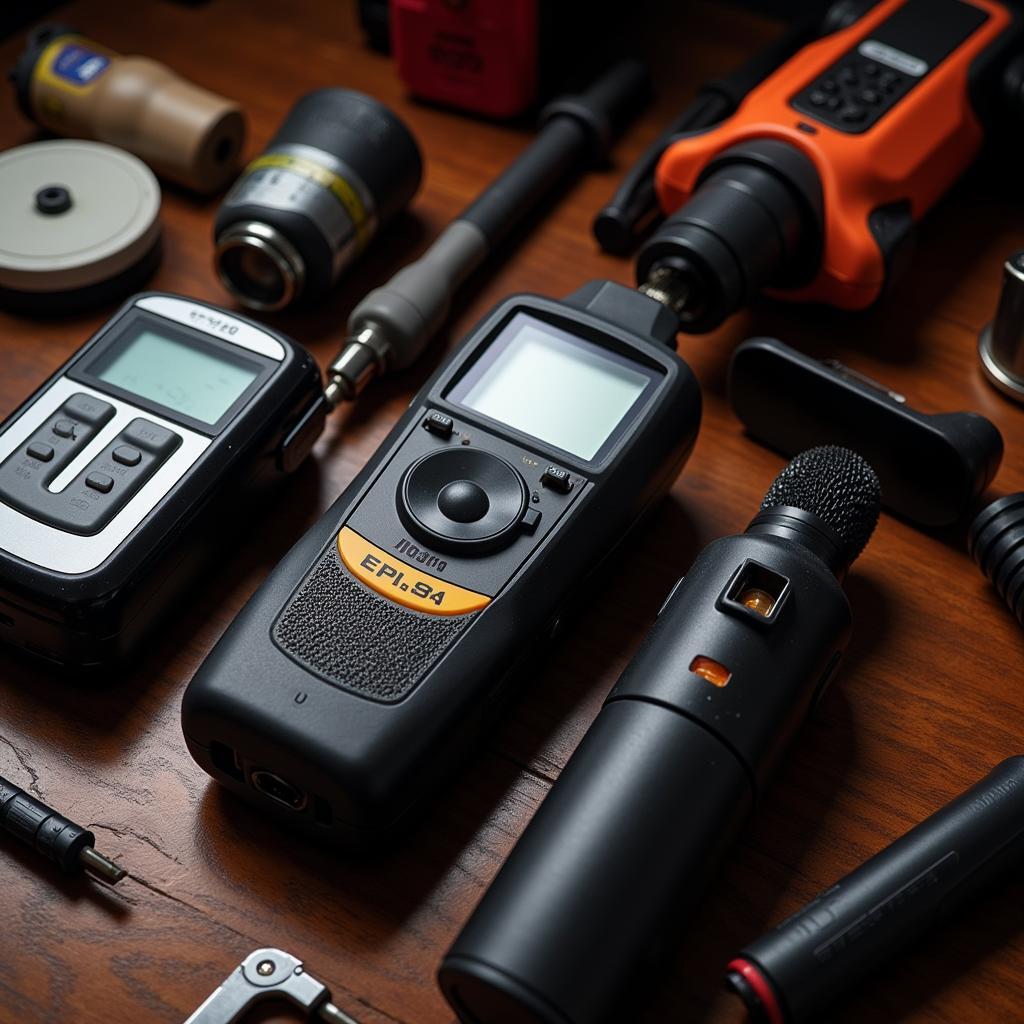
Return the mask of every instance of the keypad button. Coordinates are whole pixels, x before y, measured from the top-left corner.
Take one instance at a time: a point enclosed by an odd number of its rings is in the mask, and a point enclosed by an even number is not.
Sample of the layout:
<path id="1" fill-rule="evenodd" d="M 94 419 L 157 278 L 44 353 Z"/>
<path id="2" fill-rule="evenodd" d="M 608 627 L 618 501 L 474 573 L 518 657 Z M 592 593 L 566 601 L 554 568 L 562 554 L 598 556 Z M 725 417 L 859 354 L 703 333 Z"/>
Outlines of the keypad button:
<path id="1" fill-rule="evenodd" d="M 839 117 L 844 123 L 851 124 L 857 124 L 863 122 L 867 116 L 867 111 L 862 107 L 853 104 L 845 106 L 840 112 Z"/>
<path id="2" fill-rule="evenodd" d="M 473 523 L 484 518 L 489 510 L 490 502 L 486 491 L 473 480 L 455 480 L 444 486 L 438 494 L 437 505 L 442 514 L 452 521 L 460 523 Z"/>
<path id="3" fill-rule="evenodd" d="M 893 92 L 902 81 L 902 77 L 892 72 L 885 72 L 878 77 L 878 86 L 889 93 Z"/>
<path id="4" fill-rule="evenodd" d="M 180 436 L 172 431 L 142 418 L 132 421 L 122 433 L 121 438 L 132 446 L 159 456 L 165 456 L 177 449 L 181 441 Z"/>
<path id="5" fill-rule="evenodd" d="M 826 93 L 820 90 L 814 90 L 809 95 L 808 99 L 811 104 L 815 106 L 824 106 L 829 98 Z"/>
<path id="6" fill-rule="evenodd" d="M 48 462 L 52 460 L 54 455 L 54 450 L 52 446 L 44 443 L 35 442 L 29 445 L 27 449 L 28 456 L 42 462 Z"/>
<path id="7" fill-rule="evenodd" d="M 75 435 L 75 424 L 68 420 L 61 419 L 56 421 L 52 426 L 53 433 L 62 438 L 73 438 Z"/>
<path id="8" fill-rule="evenodd" d="M 842 100 L 837 96 L 832 96 L 827 100 L 826 107 L 831 111 L 837 111 L 842 105 Z"/>
<path id="9" fill-rule="evenodd" d="M 437 436 L 447 439 L 451 437 L 454 429 L 454 423 L 451 417 L 438 411 L 432 411 L 427 415 L 422 424 L 423 428 Z"/>
<path id="10" fill-rule="evenodd" d="M 101 425 L 109 420 L 114 414 L 114 408 L 110 404 L 92 396 L 82 393 L 74 395 L 65 402 L 61 410 L 66 416 L 93 426 Z"/>
<path id="11" fill-rule="evenodd" d="M 573 486 L 571 478 L 568 472 L 564 469 L 553 466 L 548 466 L 544 471 L 541 477 L 541 482 L 543 486 L 559 493 L 566 494 L 570 492 Z"/>
<path id="12" fill-rule="evenodd" d="M 865 89 L 860 93 L 859 98 L 861 102 L 870 105 L 877 105 L 881 100 L 881 96 L 875 89 Z"/>
<path id="13" fill-rule="evenodd" d="M 876 78 L 879 74 L 879 66 L 871 62 L 864 62 L 858 67 L 861 74 L 868 78 Z"/>
<path id="14" fill-rule="evenodd" d="M 136 448 L 126 445 L 122 445 L 113 449 L 111 456 L 114 461 L 122 465 L 132 467 L 136 466 L 141 462 L 142 456 L 141 452 Z"/>
<path id="15" fill-rule="evenodd" d="M 105 494 L 110 492 L 115 484 L 113 478 L 108 475 L 101 473 L 90 473 L 85 480 L 85 484 L 90 488 Z"/>
<path id="16" fill-rule="evenodd" d="M 841 68 L 836 77 L 839 83 L 844 86 L 853 86 L 858 84 L 858 77 L 855 71 L 851 67 Z"/>
<path id="17" fill-rule="evenodd" d="M 839 87 L 835 80 L 827 78 L 821 81 L 818 87 L 824 92 L 831 94 L 838 91 Z"/>

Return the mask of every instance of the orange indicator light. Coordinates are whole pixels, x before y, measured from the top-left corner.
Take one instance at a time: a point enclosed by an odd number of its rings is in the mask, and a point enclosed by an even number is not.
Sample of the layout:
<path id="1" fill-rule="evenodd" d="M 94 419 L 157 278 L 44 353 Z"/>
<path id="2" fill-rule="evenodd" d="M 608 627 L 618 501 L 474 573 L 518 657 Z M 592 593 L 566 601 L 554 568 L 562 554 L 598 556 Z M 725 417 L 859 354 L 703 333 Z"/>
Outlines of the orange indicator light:
<path id="1" fill-rule="evenodd" d="M 700 676 L 717 687 L 725 687 L 731 679 L 731 672 L 726 667 L 714 660 L 703 656 L 696 656 L 690 664 L 690 671 Z"/>
<path id="2" fill-rule="evenodd" d="M 749 587 L 740 594 L 739 601 L 743 606 L 765 617 L 769 616 L 775 603 L 775 598 L 765 590 L 754 587 Z"/>

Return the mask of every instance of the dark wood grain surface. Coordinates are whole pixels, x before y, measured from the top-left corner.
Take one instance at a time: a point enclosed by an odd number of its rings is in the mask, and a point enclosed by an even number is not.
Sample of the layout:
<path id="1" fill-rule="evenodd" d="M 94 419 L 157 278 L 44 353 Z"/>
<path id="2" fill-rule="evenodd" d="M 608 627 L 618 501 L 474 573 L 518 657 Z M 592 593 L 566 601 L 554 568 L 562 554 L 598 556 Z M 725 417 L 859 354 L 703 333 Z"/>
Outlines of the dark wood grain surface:
<path id="1" fill-rule="evenodd" d="M 705 78 L 731 67 L 780 28 L 717 3 L 661 4 L 670 23 L 643 26 L 658 73 L 661 96 L 616 151 L 617 166 L 574 184 L 538 227 L 460 302 L 441 342 L 412 371 L 388 379 L 331 424 L 311 461 L 148 646 L 147 656 L 122 677 L 98 687 L 63 681 L 0 651 L 0 772 L 95 830 L 101 847 L 133 874 L 115 889 L 64 879 L 20 849 L 0 841 L 0 1022 L 181 1022 L 254 947 L 275 944 L 303 958 L 344 1007 L 366 1023 L 430 1024 L 452 1019 L 433 982 L 436 965 L 567 759 L 648 627 L 666 591 L 706 542 L 744 527 L 783 461 L 746 438 L 724 399 L 724 372 L 732 348 L 752 332 L 774 333 L 810 353 L 834 356 L 901 391 L 924 411 L 972 409 L 991 417 L 1004 433 L 1008 451 L 992 496 L 1024 489 L 1024 413 L 987 387 L 975 358 L 976 335 L 994 309 L 1004 255 L 1024 243 L 1024 219 L 1011 176 L 979 168 L 929 217 L 909 280 L 883 307 L 859 317 L 778 305 L 736 318 L 715 335 L 679 342 L 703 384 L 707 412 L 693 458 L 655 519 L 542 667 L 499 731 L 392 853 L 354 861 L 287 836 L 217 788 L 188 758 L 179 727 L 180 695 L 198 664 L 275 561 L 356 474 L 449 344 L 495 302 L 516 290 L 562 295 L 595 276 L 631 281 L 632 265 L 597 252 L 589 221 L 632 159 Z M 699 909 L 678 921 L 678 952 L 634 999 L 622 1020 L 739 1022 L 744 1016 L 718 987 L 728 955 L 1024 746 L 1024 634 L 964 552 L 958 532 L 928 535 L 886 515 L 847 583 L 857 624 L 847 667 L 804 732 Z M 79 0 L 66 6 L 62 17 L 120 52 L 145 52 L 243 103 L 250 117 L 249 154 L 258 153 L 298 94 L 329 83 L 367 90 L 401 113 L 423 144 L 426 180 L 409 216 L 383 237 L 325 306 L 273 319 L 327 364 L 354 301 L 417 252 L 529 140 L 527 131 L 477 121 L 409 101 L 388 60 L 364 49 L 351 3 L 218 0 L 196 7 L 154 1 Z M 1024 884 L 1014 880 L 864 987 L 835 1017 L 843 1022 L 940 1021 L 973 1024 L 1024 1020 L 1024 943 L 1019 926 Z M 0 414 L 7 414 L 109 315 L 108 310 L 50 322 L 0 315 Z M 230 304 L 211 273 L 211 224 L 217 204 L 165 189 L 166 255 L 151 286 Z M 35 138 L 7 90 L 0 92 L 0 147 Z M 8 66 L 22 43 L 0 44 L 0 66 Z"/>

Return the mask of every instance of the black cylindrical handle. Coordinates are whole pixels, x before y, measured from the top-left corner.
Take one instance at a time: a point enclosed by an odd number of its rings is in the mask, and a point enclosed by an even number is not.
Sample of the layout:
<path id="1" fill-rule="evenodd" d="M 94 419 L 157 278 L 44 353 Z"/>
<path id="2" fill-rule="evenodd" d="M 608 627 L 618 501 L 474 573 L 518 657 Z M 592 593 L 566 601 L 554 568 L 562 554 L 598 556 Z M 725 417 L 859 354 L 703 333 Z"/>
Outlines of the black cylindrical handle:
<path id="1" fill-rule="evenodd" d="M 623 700 L 605 706 L 442 965 L 438 982 L 464 1024 L 589 1024 L 606 1019 L 625 982 L 651 950 L 682 895 L 695 895 L 708 869 L 708 855 L 750 807 L 752 788 L 743 766 L 717 738 L 685 716 L 645 701 Z"/>
<path id="2" fill-rule="evenodd" d="M 94 835 L 56 812 L 41 802 L 5 780 L 0 779 L 0 826 L 69 873 L 73 873 L 80 869 L 80 857 L 83 847 L 94 845 Z"/>
<path id="3" fill-rule="evenodd" d="M 438 980 L 465 1024 L 595 1024 L 611 1018 L 629 979 L 678 923 L 683 909 L 698 898 L 737 822 L 747 813 L 757 788 L 835 670 L 851 619 L 844 593 L 824 562 L 799 541 L 749 534 L 721 539 L 706 547 L 666 603 L 651 634 L 623 674 L 598 717 L 444 961 Z"/>
<path id="4" fill-rule="evenodd" d="M 744 948 L 730 966 L 727 982 L 759 1018 L 796 1024 L 817 1017 L 874 968 L 886 963 L 939 920 L 1024 857 L 1024 755 L 1003 760 L 985 778 L 837 883 L 770 933 Z"/>
<path id="5" fill-rule="evenodd" d="M 635 61 L 624 61 L 615 65 L 580 95 L 564 96 L 552 102 L 541 114 L 542 128 L 534 140 L 514 163 L 460 215 L 459 219 L 470 222 L 481 230 L 492 248 L 544 198 L 561 179 L 567 179 L 578 171 L 581 161 L 604 157 L 611 142 L 643 104 L 648 87 L 646 69 Z"/>

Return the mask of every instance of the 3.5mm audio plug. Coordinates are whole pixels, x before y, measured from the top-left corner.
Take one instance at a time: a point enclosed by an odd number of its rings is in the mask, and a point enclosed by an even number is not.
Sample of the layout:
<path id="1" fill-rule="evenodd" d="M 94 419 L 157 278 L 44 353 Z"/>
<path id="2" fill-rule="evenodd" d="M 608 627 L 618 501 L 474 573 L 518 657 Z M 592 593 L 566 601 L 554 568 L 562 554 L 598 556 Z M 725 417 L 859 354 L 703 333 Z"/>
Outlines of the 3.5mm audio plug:
<path id="1" fill-rule="evenodd" d="M 119 882 L 128 874 L 121 866 L 95 850 L 95 837 L 93 833 L 65 817 L 0 776 L 0 828 L 19 838 L 37 852 L 58 865 L 65 873 L 75 874 L 83 870 L 95 877 L 112 884 Z"/>

